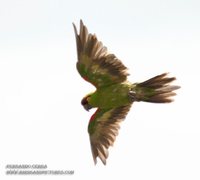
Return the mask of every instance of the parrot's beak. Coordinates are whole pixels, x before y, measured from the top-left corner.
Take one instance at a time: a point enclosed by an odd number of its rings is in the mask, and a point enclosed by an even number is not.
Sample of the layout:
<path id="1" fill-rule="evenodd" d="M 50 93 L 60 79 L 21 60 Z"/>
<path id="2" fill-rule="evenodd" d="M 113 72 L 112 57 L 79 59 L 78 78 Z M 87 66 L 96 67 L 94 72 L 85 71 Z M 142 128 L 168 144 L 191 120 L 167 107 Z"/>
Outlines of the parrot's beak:
<path id="1" fill-rule="evenodd" d="M 92 107 L 92 106 L 88 104 L 85 104 L 84 107 L 85 110 L 88 111 L 93 108 Z"/>

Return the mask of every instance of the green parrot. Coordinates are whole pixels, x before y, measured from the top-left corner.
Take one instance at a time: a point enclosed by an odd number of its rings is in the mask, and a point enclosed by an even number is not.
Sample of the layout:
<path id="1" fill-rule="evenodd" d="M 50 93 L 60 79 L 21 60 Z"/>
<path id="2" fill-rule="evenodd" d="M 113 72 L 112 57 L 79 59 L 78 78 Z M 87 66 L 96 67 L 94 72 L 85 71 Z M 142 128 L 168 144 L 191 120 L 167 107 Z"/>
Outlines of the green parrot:
<path id="1" fill-rule="evenodd" d="M 132 83 L 127 80 L 128 73 L 127 71 L 127 67 L 113 54 L 108 53 L 107 49 L 97 38 L 95 34 L 88 33 L 87 28 L 80 19 L 80 31 L 78 35 L 76 26 L 73 24 L 76 39 L 78 60 L 76 66 L 82 78 L 94 85 L 96 87 L 96 91 L 88 94 L 82 99 L 81 103 L 88 112 L 92 108 L 97 108 L 96 112 L 91 117 L 89 121 L 88 130 L 93 158 L 96 165 L 97 161 L 98 156 L 105 166 L 108 156 L 108 150 L 110 146 L 112 146 L 118 134 L 119 126 L 120 122 L 124 120 L 133 102 L 137 102 L 142 101 L 156 103 L 168 103 L 173 101 L 172 96 L 177 95 L 172 91 L 179 89 L 179 86 L 171 85 L 169 84 L 177 78 L 173 77 L 167 77 L 167 73 L 161 74 L 141 83 Z"/>

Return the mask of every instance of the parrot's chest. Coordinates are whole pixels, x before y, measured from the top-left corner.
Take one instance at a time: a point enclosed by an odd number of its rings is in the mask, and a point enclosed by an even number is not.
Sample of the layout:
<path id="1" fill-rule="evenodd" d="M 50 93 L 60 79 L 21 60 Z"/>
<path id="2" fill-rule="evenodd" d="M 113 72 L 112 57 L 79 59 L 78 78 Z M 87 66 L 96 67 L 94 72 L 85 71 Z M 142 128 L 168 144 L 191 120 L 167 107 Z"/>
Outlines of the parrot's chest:
<path id="1" fill-rule="evenodd" d="M 129 103 L 129 98 L 128 93 L 129 95 L 129 89 L 130 89 L 128 85 L 124 84 L 116 84 L 118 85 L 114 85 L 106 87 L 99 89 L 97 89 L 95 93 L 94 93 L 92 98 L 90 99 L 92 100 L 91 104 L 97 106 L 95 107 L 107 108 L 111 108 L 120 106 L 125 105 Z"/>

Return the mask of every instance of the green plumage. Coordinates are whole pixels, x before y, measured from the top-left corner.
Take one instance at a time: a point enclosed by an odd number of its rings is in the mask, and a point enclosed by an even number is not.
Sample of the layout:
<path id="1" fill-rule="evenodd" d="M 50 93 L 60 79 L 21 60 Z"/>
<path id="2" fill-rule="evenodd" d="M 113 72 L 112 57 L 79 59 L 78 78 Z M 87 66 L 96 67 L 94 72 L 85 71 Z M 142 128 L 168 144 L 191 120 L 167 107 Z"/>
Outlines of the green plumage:
<path id="1" fill-rule="evenodd" d="M 129 95 L 129 91 L 130 91 L 132 85 L 128 82 L 123 82 L 125 83 L 114 84 L 109 86 L 101 87 L 103 88 L 98 88 L 91 96 L 88 100 L 89 103 L 94 107 L 105 108 L 105 109 L 118 107 L 121 106 L 126 105 L 131 103 L 132 101 Z"/>
<path id="2" fill-rule="evenodd" d="M 86 110 L 93 108 L 97 108 L 97 111 L 92 116 L 89 122 L 88 129 L 93 157 L 95 164 L 97 161 L 96 159 L 98 156 L 105 165 L 108 157 L 108 148 L 112 146 L 118 133 L 120 122 L 124 120 L 133 102 L 143 101 L 157 103 L 166 103 L 172 101 L 171 97 L 175 95 L 174 91 L 180 87 L 169 84 L 176 79 L 174 77 L 168 78 L 166 73 L 159 75 L 141 83 L 130 83 L 127 79 L 128 74 L 127 69 L 119 59 L 113 54 L 108 53 L 107 48 L 99 41 L 95 35 L 89 33 L 85 25 L 80 20 L 80 32 L 78 33 L 75 25 L 74 26 L 77 48 L 78 59 L 76 67 L 81 76 L 87 81 L 91 83 L 96 87 L 96 91 L 87 95 L 82 99 L 81 103 Z"/>

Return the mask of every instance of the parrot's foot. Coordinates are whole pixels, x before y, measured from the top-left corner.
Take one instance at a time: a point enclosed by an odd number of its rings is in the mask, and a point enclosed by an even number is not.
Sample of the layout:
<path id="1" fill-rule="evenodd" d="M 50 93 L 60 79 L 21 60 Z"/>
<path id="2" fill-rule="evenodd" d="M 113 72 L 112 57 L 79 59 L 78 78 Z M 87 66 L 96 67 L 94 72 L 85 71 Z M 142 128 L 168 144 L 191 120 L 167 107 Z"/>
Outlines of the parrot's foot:
<path id="1" fill-rule="evenodd" d="M 136 94 L 136 92 L 132 90 L 130 91 L 129 92 L 129 96 L 132 102 L 137 101 L 138 101 Z"/>

